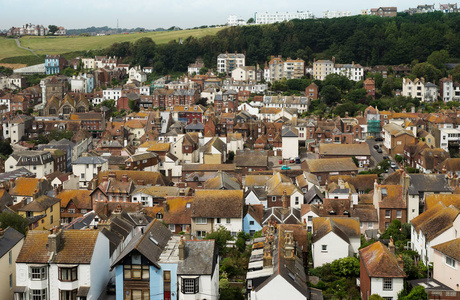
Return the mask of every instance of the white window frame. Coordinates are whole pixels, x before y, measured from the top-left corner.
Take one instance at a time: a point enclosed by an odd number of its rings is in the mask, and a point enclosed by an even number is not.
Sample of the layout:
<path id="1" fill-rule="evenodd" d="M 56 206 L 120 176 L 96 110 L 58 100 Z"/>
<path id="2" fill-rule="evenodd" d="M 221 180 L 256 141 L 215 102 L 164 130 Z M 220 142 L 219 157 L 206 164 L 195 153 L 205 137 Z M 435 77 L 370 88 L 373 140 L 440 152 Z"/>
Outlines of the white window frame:
<path id="1" fill-rule="evenodd" d="M 328 252 L 327 247 L 327 245 L 321 245 L 321 252 Z"/>
<path id="2" fill-rule="evenodd" d="M 197 218 L 199 217 L 195 218 L 195 223 L 197 224 L 206 225 L 207 223 L 207 218 Z"/>
<path id="3" fill-rule="evenodd" d="M 392 278 L 383 278 L 383 283 L 382 290 L 385 291 L 392 291 L 393 289 L 393 282 Z"/>
<path id="4" fill-rule="evenodd" d="M 445 261 L 446 265 L 447 265 L 452 268 L 455 269 L 456 269 L 456 260 L 446 255 L 445 257 Z"/>

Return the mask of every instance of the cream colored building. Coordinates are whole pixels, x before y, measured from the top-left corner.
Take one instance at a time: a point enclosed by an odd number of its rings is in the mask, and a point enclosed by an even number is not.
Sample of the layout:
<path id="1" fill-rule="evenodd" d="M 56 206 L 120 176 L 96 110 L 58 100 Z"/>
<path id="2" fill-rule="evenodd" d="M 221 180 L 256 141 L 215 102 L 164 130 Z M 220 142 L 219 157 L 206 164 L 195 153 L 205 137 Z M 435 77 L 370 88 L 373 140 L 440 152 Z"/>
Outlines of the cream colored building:
<path id="1" fill-rule="evenodd" d="M 283 68 L 284 77 L 286 77 L 286 79 L 300 79 L 301 77 L 305 75 L 305 61 L 301 59 L 292 59 L 288 58 L 284 63 Z"/>
<path id="2" fill-rule="evenodd" d="M 12 228 L 9 227 L 4 230 L 0 230 L 0 292 L 0 300 L 9 300 L 13 299 L 15 287 L 16 287 L 16 260 L 24 242 L 24 235 Z"/>
<path id="3" fill-rule="evenodd" d="M 95 69 L 95 59 L 93 58 L 82 58 L 83 67 L 86 69 Z"/>
<path id="4" fill-rule="evenodd" d="M 334 62 L 329 60 L 318 60 L 313 63 L 313 75 L 315 79 L 320 80 L 325 80 L 326 76 L 334 73 Z"/>

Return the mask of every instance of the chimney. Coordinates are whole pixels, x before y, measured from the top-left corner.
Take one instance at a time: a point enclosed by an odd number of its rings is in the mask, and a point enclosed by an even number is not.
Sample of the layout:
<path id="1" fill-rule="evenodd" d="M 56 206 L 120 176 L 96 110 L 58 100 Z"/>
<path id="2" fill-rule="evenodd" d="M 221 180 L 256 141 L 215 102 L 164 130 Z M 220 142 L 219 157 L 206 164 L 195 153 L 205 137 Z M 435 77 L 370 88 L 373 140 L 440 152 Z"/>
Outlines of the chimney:
<path id="1" fill-rule="evenodd" d="M 191 238 L 190 229 L 191 228 L 187 225 L 185 233 L 185 239 L 190 240 Z"/>
<path id="2" fill-rule="evenodd" d="M 108 178 L 105 174 L 102 178 L 103 183 L 104 182 L 108 181 Z"/>
<path id="3" fill-rule="evenodd" d="M 138 180 L 137 184 L 138 182 L 138 185 L 143 186 L 144 186 L 144 180 Z"/>
<path id="4" fill-rule="evenodd" d="M 178 250 L 179 248 L 179 260 L 183 261 L 185 258 L 185 245 L 184 240 L 182 235 L 179 242 Z"/>
<path id="5" fill-rule="evenodd" d="M 109 172 L 108 177 L 111 178 L 115 179 L 116 177 L 116 173 L 114 172 Z"/>
<path id="6" fill-rule="evenodd" d="M 288 199 L 286 190 L 284 190 L 283 195 L 283 208 L 289 208 L 289 201 Z"/>
<path id="7" fill-rule="evenodd" d="M 56 227 L 50 230 L 50 234 L 48 236 L 48 252 L 51 253 L 58 253 L 60 247 L 62 231 L 58 230 L 60 229 Z"/>
<path id="8" fill-rule="evenodd" d="M 98 229 L 101 231 L 105 228 L 110 231 L 111 229 L 111 220 L 107 219 L 109 220 L 100 220 L 98 224 Z"/>
<path id="9" fill-rule="evenodd" d="M 394 254 L 395 254 L 395 248 L 394 241 L 392 237 L 390 237 L 390 239 L 388 247 L 390 251 Z"/>
<path id="10" fill-rule="evenodd" d="M 271 250 L 264 249 L 263 258 L 263 267 L 271 267 L 272 265 L 272 259 Z"/>
<path id="11" fill-rule="evenodd" d="M 127 174 L 123 174 L 122 177 L 122 182 L 128 182 L 128 175 Z"/>

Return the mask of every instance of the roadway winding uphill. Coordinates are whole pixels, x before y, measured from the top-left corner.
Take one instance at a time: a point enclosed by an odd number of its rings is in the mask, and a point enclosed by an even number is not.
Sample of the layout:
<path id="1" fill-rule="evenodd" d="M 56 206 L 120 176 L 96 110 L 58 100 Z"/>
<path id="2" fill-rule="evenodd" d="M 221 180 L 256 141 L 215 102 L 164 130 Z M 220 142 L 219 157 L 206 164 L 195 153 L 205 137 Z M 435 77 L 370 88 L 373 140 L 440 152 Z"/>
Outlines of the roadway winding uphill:
<path id="1" fill-rule="evenodd" d="M 28 48 L 22 47 L 20 44 L 20 42 L 18 38 L 15 39 L 17 46 L 18 47 L 22 49 L 30 51 L 32 54 L 38 57 L 38 55 L 32 50 Z"/>

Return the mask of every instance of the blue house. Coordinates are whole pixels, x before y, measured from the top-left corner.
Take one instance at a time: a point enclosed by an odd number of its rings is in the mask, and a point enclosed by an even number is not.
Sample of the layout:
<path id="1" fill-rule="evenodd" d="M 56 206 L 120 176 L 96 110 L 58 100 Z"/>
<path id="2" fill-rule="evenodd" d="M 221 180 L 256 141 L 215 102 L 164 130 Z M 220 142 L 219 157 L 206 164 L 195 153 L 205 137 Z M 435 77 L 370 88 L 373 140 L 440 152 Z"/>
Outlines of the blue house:
<path id="1" fill-rule="evenodd" d="M 217 300 L 219 296 L 219 260 L 217 247 L 214 240 L 186 240 L 174 234 L 158 220 L 154 220 L 147 227 L 136 234 L 116 259 L 112 265 L 115 270 L 116 299 L 123 300 L 142 300 L 146 299 L 157 300 L 206 299 Z"/>
<path id="2" fill-rule="evenodd" d="M 66 60 L 60 55 L 46 55 L 45 62 L 45 66 L 46 74 L 48 75 L 59 74 L 64 68 Z"/>
<path id="3" fill-rule="evenodd" d="M 262 221 L 264 212 L 263 208 L 263 204 L 256 204 L 252 205 L 246 205 L 244 206 L 243 217 L 243 231 L 250 234 L 252 236 L 253 236 L 255 232 L 262 230 L 263 226 L 262 225 Z"/>

